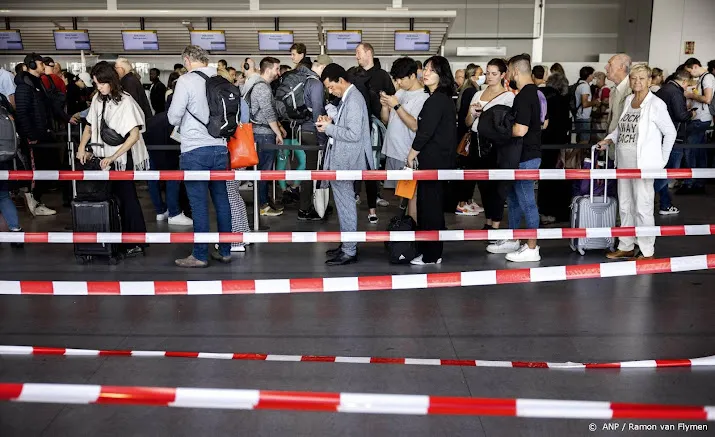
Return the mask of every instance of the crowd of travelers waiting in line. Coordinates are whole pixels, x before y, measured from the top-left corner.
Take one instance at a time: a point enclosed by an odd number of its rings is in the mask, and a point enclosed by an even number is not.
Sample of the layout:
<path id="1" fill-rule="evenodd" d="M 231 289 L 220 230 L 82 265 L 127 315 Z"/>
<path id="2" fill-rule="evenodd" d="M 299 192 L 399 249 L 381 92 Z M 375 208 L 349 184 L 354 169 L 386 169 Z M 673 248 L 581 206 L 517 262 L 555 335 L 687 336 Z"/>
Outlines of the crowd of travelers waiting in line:
<path id="1" fill-rule="evenodd" d="M 470 65 L 453 73 L 448 59 L 436 55 L 422 63 L 407 57 L 397 59 L 387 73 L 381 66 L 370 43 L 363 43 L 356 49 L 357 66 L 346 70 L 324 54 L 311 61 L 302 43 L 291 47 L 291 67 L 270 56 L 257 63 L 247 57 L 238 70 L 220 59 L 217 67 L 209 66 L 209 53 L 195 45 L 186 48 L 164 86 L 159 69 L 150 70 L 150 86 L 146 90 L 129 60 L 121 58 L 112 64 L 103 61 L 78 75 L 70 74 L 51 58 L 29 53 L 13 74 L 0 68 L 0 92 L 5 110 L 14 118 L 20 141 L 21 165 L 38 170 L 58 170 L 62 162 L 58 152 L 37 144 L 59 142 L 54 135 L 69 123 L 84 126 L 76 155 L 81 164 L 98 155 L 102 170 L 223 170 L 230 167 L 225 139 L 208 133 L 210 110 L 207 98 L 207 78 L 219 75 L 238 88 L 241 94 L 240 122 L 251 123 L 258 150 L 258 170 L 285 169 L 290 160 L 296 169 L 358 170 L 371 169 L 506 169 L 581 168 L 591 162 L 588 148 L 542 149 L 542 144 L 569 145 L 573 131 L 578 142 L 609 149 L 617 167 L 653 169 L 686 167 L 707 167 L 706 150 L 673 148 L 674 143 L 704 144 L 714 114 L 715 60 L 704 65 L 692 57 L 665 79 L 661 69 L 633 64 L 626 53 L 612 56 L 602 73 L 584 65 L 575 84 L 570 84 L 561 65 L 533 66 L 527 54 Z M 588 181 L 540 181 L 537 195 L 534 181 L 418 181 L 415 195 L 399 204 L 422 230 L 445 230 L 445 211 L 463 216 L 486 215 L 484 229 L 501 229 L 506 206 L 509 229 L 568 221 L 571 197 L 588 191 Z M 209 193 L 214 204 L 219 232 L 250 232 L 246 209 L 240 190 L 251 186 L 234 181 L 148 181 L 148 186 L 157 219 L 178 226 L 193 226 L 194 232 L 209 232 Z M 621 226 L 653 226 L 655 193 L 659 193 L 659 214 L 670 215 L 680 212 L 670 201 L 673 182 L 640 179 L 616 181 Z M 333 207 L 319 213 L 314 207 L 313 181 L 282 181 L 282 199 L 270 199 L 268 181 L 257 184 L 261 216 L 279 217 L 287 204 L 297 204 L 299 221 L 326 219 Z M 342 232 L 356 232 L 362 181 L 321 181 L 316 188 L 329 185 Z M 112 182 L 112 194 L 118 198 L 123 232 L 146 232 L 145 220 L 133 181 Z M 218 244 L 215 251 L 205 244 L 196 244 L 191 255 L 175 261 L 179 267 L 206 267 L 210 260 L 231 263 L 231 252 L 245 252 L 245 244 Z M 486 251 L 504 255 L 511 262 L 534 262 L 542 259 L 537 241 L 491 241 Z M 654 257 L 654 237 L 621 238 L 618 249 L 607 254 L 610 259 Z M 31 215 L 52 216 L 57 212 L 42 202 L 53 183 L 39 180 L 20 190 Z M 378 224 L 377 208 L 390 205 L 381 194 L 396 187 L 394 181 L 365 181 L 369 225 Z M 301 82 L 302 119 L 291 118 L 278 97 L 282 85 Z M 0 181 L 0 211 L 10 231 L 22 231 L 8 181 Z M 420 241 L 413 265 L 442 263 L 443 243 Z M 329 266 L 357 262 L 357 244 L 344 243 L 327 253 Z M 677 194 L 704 193 L 703 180 L 686 180 L 678 189 Z M 180 152 L 148 150 L 152 144 L 178 144 Z M 122 138 L 116 146 L 107 144 L 104 129 L 111 129 Z M 123 249 L 128 256 L 144 252 L 144 245 L 129 245 Z M 318 145 L 322 151 L 289 149 L 291 144 Z M 0 162 L 0 169 L 12 169 L 17 162 Z M 477 184 L 482 206 L 472 200 Z M 286 145 L 286 150 L 276 150 L 263 145 Z M 64 189 L 65 204 L 71 200 L 71 191 Z"/>

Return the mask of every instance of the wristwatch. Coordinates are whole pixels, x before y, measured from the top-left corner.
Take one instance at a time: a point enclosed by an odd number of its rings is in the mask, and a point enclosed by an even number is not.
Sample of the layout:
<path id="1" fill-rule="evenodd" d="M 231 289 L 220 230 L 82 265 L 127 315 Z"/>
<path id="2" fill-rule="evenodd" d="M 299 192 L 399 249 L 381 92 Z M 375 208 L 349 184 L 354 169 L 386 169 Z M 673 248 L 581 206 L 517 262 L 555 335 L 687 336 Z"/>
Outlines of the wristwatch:
<path id="1" fill-rule="evenodd" d="M 401 108 L 402 105 L 398 103 L 398 104 L 393 107 L 394 110 L 397 111 Z"/>

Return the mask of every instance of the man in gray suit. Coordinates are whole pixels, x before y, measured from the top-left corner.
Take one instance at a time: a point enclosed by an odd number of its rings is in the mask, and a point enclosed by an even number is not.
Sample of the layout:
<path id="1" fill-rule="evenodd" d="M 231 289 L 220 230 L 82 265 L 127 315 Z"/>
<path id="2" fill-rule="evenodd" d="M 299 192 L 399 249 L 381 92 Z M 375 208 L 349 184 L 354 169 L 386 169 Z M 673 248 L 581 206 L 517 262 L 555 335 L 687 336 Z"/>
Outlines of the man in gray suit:
<path id="1" fill-rule="evenodd" d="M 337 64 L 329 64 L 323 72 L 321 78 L 326 88 L 332 95 L 341 98 L 335 119 L 322 115 L 316 124 L 318 131 L 326 133 L 329 139 L 323 168 L 327 170 L 364 170 L 373 168 L 373 161 L 370 136 L 370 122 L 365 101 L 361 93 L 349 80 L 346 70 Z M 357 232 L 357 211 L 354 194 L 353 181 L 330 181 L 339 219 L 341 232 Z M 357 243 L 343 243 L 340 247 L 326 252 L 329 258 L 325 263 L 329 265 L 345 265 L 357 262 Z"/>

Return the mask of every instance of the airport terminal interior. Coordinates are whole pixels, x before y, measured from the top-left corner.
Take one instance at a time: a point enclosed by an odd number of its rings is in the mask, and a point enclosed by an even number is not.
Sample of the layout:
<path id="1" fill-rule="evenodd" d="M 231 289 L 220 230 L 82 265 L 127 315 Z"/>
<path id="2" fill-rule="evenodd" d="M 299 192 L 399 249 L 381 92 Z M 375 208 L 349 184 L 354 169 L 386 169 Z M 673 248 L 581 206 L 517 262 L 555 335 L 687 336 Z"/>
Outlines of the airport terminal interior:
<path id="1" fill-rule="evenodd" d="M 711 0 L 371 0 L 366 4 L 276 0 L 171 0 L 5 0 L 0 8 L 7 30 L 0 30 L 0 83 L 19 135 L 16 157 L 5 158 L 6 142 L 0 146 L 0 436 L 504 436 L 715 435 L 715 260 L 714 248 L 715 160 L 711 103 L 715 81 L 715 3 Z M 258 170 L 317 170 L 316 161 L 329 156 L 330 202 L 326 209 L 312 183 L 256 181 L 237 170 L 238 182 L 192 186 L 209 179 L 209 171 L 170 174 L 172 170 L 219 170 L 215 167 L 188 167 L 190 157 L 197 162 L 190 129 L 173 129 L 173 112 L 187 94 L 203 97 L 209 86 L 189 76 L 196 65 L 213 71 L 242 92 L 257 142 L 267 136 L 248 84 L 273 80 L 274 132 L 285 129 L 285 139 L 267 159 L 259 144 Z M 493 167 L 457 155 L 462 134 L 472 139 L 467 154 L 481 153 L 482 135 L 465 128 L 456 115 L 478 111 L 461 94 L 503 88 L 516 95 L 513 108 L 540 79 L 548 88 L 561 78 L 563 100 L 582 98 L 568 104 L 564 141 L 555 144 L 545 132 L 558 111 L 548 103 L 536 141 L 542 170 L 531 185 L 513 171 L 540 168 L 515 165 L 508 182 Z M 411 116 L 405 104 L 394 105 L 368 82 L 365 96 L 379 99 L 387 131 L 375 136 L 375 127 L 352 139 L 333 133 L 341 128 L 360 69 L 383 72 L 393 90 L 425 89 L 425 109 L 450 84 L 449 104 L 471 106 L 438 113 L 453 124 L 432 134 L 421 154 L 451 138 L 451 168 L 423 159 L 421 169 L 464 170 L 416 182 L 417 228 L 394 228 L 412 214 L 413 204 L 394 190 L 395 171 L 371 178 L 350 170 L 398 170 L 385 153 L 398 122 L 413 149 L 425 135 L 427 111 Z M 81 228 L 78 189 L 88 181 L 71 182 L 82 127 L 95 139 L 101 103 L 106 76 L 138 78 L 140 98 L 122 116 L 167 120 L 163 143 L 130 126 L 118 143 L 143 134 L 130 151 L 135 180 L 112 180 L 109 191 L 124 200 L 103 202 L 123 217 Z M 616 163 L 609 182 L 594 181 L 594 201 L 589 187 L 590 147 L 610 135 L 616 125 L 616 156 L 642 146 L 643 137 L 667 151 L 658 169 Z M 528 243 L 505 256 L 486 216 L 495 197 L 507 231 L 510 217 L 538 215 L 538 259 L 517 258 L 534 250 Z M 293 70 L 318 72 L 314 82 L 333 105 L 314 101 L 305 122 L 296 122 L 275 104 Z M 72 244 L 81 232 L 125 232 L 125 243 L 109 256 L 86 256 L 87 244 Z M 631 125 L 638 140 L 623 140 L 624 119 L 611 122 L 610 107 L 641 98 L 651 117 Z M 53 140 L 34 142 L 23 113 L 44 101 Z M 182 268 L 176 263 L 191 254 L 193 233 L 210 240 L 207 268 Z M 354 143 L 367 144 L 373 166 L 337 167 Z M 251 244 L 230 251 L 230 261 L 214 248 L 219 236 L 242 232 Z M 191 102 L 177 123 L 210 135 L 207 123 L 190 120 Z M 582 243 L 568 228 L 587 228 L 594 247 L 579 253 Z M 670 103 L 681 98 L 689 121 L 674 122 Z M 635 237 L 640 253 L 610 258 Z M 415 259 L 390 259 L 398 243 L 412 251 Z M 673 179 L 653 182 L 646 171 L 666 168 Z M 209 200 L 208 219 L 197 213 L 197 195 Z M 578 208 L 592 208 L 599 213 L 583 222 Z M 310 120 L 317 108 L 330 116 L 330 122 Z M 143 216 L 143 228 L 126 220 L 126 213 Z M 610 204 L 614 222 L 607 221 L 599 203 Z M 452 180 L 473 174 L 492 183 Z M 626 199 L 639 205 L 637 213 L 623 212 Z M 443 239 L 438 263 L 427 259 Z M 67 92 L 57 91 L 54 77 L 63 77 Z M 325 263 L 343 238 L 335 263 Z M 499 198 L 499 183 L 515 192 Z M 655 196 L 650 211 L 639 196 Z M 424 224 L 444 216 L 441 229 Z M 676 99 L 660 91 L 681 87 Z M 521 208 L 524 197 L 540 211 Z M 42 64 L 46 71 L 23 82 Z M 227 284 L 247 289 L 226 294 Z M 417 235 L 432 242 L 405 243 Z M 85 96 L 69 102 L 72 89 Z M 234 205 L 246 204 L 238 220 Z M 349 239 L 362 239 L 353 253 Z M 269 72 L 287 66 L 275 79 Z M 647 85 L 637 82 L 647 70 Z"/>

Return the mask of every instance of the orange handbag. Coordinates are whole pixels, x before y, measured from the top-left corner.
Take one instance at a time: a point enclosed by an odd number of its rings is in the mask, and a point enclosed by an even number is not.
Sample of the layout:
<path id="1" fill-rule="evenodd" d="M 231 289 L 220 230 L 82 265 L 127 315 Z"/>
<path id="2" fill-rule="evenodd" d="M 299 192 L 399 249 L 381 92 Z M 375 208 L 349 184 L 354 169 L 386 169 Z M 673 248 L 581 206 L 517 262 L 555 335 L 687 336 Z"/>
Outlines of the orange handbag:
<path id="1" fill-rule="evenodd" d="M 230 157 L 230 163 L 231 169 L 236 169 L 250 167 L 257 165 L 259 160 L 256 148 L 252 126 L 250 123 L 240 123 L 233 136 L 228 140 L 227 145 Z"/>

